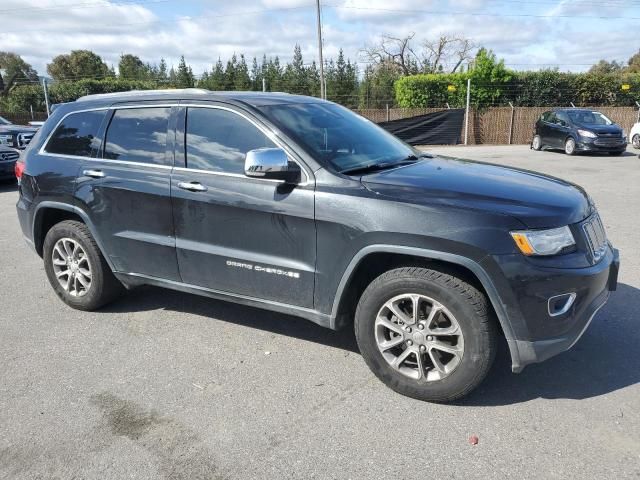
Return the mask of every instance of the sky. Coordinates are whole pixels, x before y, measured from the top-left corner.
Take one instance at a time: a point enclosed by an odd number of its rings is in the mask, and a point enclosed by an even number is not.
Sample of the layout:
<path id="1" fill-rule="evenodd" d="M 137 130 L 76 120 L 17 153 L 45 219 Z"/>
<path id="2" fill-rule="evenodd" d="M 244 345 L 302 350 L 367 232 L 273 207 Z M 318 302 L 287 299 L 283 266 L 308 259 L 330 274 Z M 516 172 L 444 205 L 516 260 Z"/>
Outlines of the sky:
<path id="1" fill-rule="evenodd" d="M 0 50 L 18 53 L 41 74 L 46 73 L 46 66 L 54 56 L 76 49 L 89 49 L 99 54 L 107 64 L 116 67 L 121 53 L 131 53 L 154 65 L 164 56 L 169 66 L 175 65 L 183 54 L 196 75 L 211 67 L 219 57 L 225 62 L 234 53 L 247 55 L 249 63 L 253 56 L 279 56 L 284 62 L 291 58 L 294 45 L 300 44 L 305 64 L 317 59 L 316 0 L 3 0 L 0 4 Z M 640 47 L 640 0 L 322 0 L 322 13 L 325 57 L 336 57 L 339 49 L 344 49 L 345 55 L 364 68 L 366 60 L 362 53 L 363 48 L 376 43 L 382 33 L 400 37 L 414 33 L 416 45 L 444 34 L 465 36 L 477 44 L 493 50 L 511 68 L 525 71 L 557 66 L 561 71 L 583 71 L 602 58 L 626 62 Z"/>

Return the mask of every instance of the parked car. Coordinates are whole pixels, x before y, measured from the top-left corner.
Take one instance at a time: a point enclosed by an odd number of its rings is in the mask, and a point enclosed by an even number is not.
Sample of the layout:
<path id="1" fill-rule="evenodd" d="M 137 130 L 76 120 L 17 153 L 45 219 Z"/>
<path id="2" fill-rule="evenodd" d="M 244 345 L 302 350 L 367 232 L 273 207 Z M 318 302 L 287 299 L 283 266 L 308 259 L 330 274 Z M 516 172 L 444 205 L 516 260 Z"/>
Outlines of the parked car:
<path id="1" fill-rule="evenodd" d="M 16 125 L 4 118 L 0 116 L 0 145 L 5 145 L 17 149 L 25 149 L 37 131 L 38 127 Z"/>
<path id="2" fill-rule="evenodd" d="M 640 149 L 640 122 L 637 122 L 632 128 L 629 135 L 629 138 L 634 148 L 639 149 Z"/>
<path id="3" fill-rule="evenodd" d="M 4 181 L 9 179 L 16 180 L 14 169 L 15 171 L 15 166 L 20 154 L 18 150 L 11 148 L 5 145 L 0 145 L 0 181 Z"/>
<path id="4" fill-rule="evenodd" d="M 501 335 L 507 339 L 514 373 L 573 347 L 616 286 L 619 260 L 607 237 L 595 205 L 584 190 L 568 182 L 513 168 L 437 157 L 420 153 L 354 112 L 325 100 L 286 94 L 175 90 L 88 96 L 57 108 L 17 167 L 21 180 L 17 213 L 26 240 L 43 259 L 46 274 L 55 293 L 74 309 L 95 310 L 117 298 L 125 289 L 148 284 L 299 316 L 331 329 L 353 328 L 366 365 L 389 387 L 405 395 L 431 401 L 450 401 L 470 393 L 489 372 Z"/>
<path id="5" fill-rule="evenodd" d="M 532 145 L 533 150 L 550 149 L 562 149 L 566 154 L 571 155 L 580 152 L 603 152 L 615 155 L 620 155 L 626 150 L 627 140 L 623 133 L 623 129 L 603 114 L 595 110 L 576 108 L 567 108 L 565 109 L 557 109 L 543 113 L 536 123 Z"/>

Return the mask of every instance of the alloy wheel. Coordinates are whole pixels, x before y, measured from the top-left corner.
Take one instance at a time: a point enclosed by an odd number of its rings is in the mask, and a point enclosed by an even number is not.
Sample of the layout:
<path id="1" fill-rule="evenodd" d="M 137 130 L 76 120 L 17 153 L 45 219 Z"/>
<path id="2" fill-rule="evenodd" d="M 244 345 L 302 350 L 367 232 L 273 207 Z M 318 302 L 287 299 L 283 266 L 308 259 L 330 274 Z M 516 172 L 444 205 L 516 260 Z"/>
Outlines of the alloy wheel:
<path id="1" fill-rule="evenodd" d="M 88 292 L 91 286 L 92 276 L 92 271 L 90 262 L 86 253 L 82 247 L 76 240 L 69 238 L 62 238 L 55 243 L 52 253 L 52 261 L 54 273 L 59 283 L 62 287 L 70 296 L 77 297 L 82 297 Z"/>
<path id="2" fill-rule="evenodd" d="M 451 374 L 461 362 L 464 352 L 464 338 L 460 327 L 456 319 L 446 307 L 437 301 L 424 295 L 410 293 L 396 296 L 387 301 L 378 312 L 374 325 L 376 344 L 383 357 L 391 367 L 409 378 L 430 382 L 440 380 Z"/>

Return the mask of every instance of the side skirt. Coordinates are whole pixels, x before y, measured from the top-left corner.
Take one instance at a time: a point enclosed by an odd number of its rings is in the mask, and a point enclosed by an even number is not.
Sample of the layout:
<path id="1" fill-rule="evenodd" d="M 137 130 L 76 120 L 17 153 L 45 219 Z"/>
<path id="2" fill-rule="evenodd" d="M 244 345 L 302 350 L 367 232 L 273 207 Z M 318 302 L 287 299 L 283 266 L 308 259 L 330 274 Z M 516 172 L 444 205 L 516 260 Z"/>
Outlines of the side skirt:
<path id="1" fill-rule="evenodd" d="M 128 288 L 144 285 L 151 285 L 197 295 L 240 304 L 272 311 L 303 318 L 311 321 L 325 328 L 332 328 L 331 316 L 312 309 L 251 297 L 220 291 L 174 281 L 162 279 L 140 274 L 130 273 L 120 273 L 114 272 L 114 275 Z"/>

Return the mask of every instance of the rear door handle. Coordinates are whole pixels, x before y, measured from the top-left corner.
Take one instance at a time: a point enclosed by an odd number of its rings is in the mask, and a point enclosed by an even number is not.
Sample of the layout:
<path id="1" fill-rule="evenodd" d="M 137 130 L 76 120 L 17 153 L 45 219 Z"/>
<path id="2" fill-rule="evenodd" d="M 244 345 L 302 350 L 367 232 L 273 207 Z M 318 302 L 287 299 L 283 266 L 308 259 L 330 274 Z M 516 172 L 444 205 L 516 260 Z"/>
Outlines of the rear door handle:
<path id="1" fill-rule="evenodd" d="M 181 189 L 190 191 L 195 192 L 203 192 L 207 191 L 207 187 L 197 182 L 179 182 L 177 186 Z"/>
<path id="2" fill-rule="evenodd" d="M 94 178 L 103 178 L 105 177 L 105 173 L 101 170 L 93 170 L 89 169 L 91 170 L 84 170 L 82 175 Z"/>

